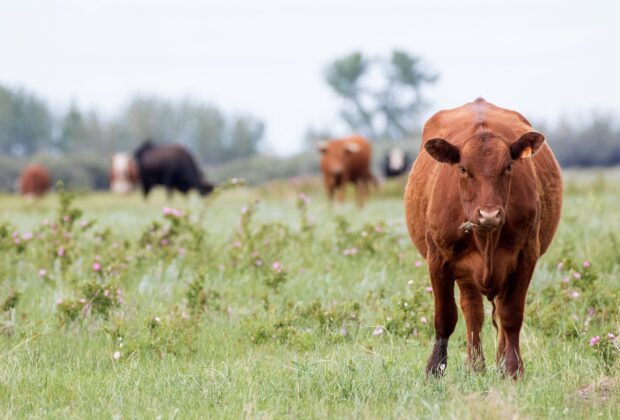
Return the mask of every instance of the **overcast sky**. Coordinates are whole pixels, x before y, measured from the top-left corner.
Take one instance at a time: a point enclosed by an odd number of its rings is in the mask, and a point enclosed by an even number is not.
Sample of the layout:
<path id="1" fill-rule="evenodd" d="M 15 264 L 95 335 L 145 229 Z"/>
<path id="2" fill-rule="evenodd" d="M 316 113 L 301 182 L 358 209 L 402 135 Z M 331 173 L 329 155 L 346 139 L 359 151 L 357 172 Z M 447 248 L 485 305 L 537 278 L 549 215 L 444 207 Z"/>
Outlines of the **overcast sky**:
<path id="1" fill-rule="evenodd" d="M 325 67 L 331 60 L 356 49 L 378 56 L 398 47 L 418 55 L 441 76 L 436 86 L 426 92 L 432 105 L 426 116 L 438 109 L 454 107 L 480 96 L 499 105 L 519 110 L 531 119 L 553 121 L 563 115 L 584 115 L 592 110 L 620 112 L 620 2 L 614 0 L 512 1 L 445 1 L 275 0 L 175 1 L 137 0 L 80 0 L 62 1 L 0 0 L 0 84 L 29 89 L 45 99 L 59 113 L 72 102 L 112 117 L 134 93 L 152 93 L 169 98 L 191 98 L 212 103 L 228 111 L 253 113 L 266 121 L 269 149 L 281 154 L 298 150 L 307 126 L 336 126 L 339 103 L 322 80 Z"/>

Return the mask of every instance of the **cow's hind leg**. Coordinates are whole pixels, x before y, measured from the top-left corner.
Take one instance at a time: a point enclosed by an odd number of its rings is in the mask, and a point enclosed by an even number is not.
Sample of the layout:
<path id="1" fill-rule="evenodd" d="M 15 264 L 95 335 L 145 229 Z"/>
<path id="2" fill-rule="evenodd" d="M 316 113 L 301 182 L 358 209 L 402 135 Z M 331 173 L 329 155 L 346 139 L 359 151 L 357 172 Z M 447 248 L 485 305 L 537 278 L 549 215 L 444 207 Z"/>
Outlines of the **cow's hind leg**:
<path id="1" fill-rule="evenodd" d="M 367 199 L 368 195 L 368 184 L 366 180 L 362 179 L 363 180 L 358 180 L 356 183 L 356 199 L 358 207 L 363 207 Z"/>
<path id="2" fill-rule="evenodd" d="M 427 363 L 426 370 L 427 374 L 436 375 L 440 375 L 444 373 L 447 365 L 447 353 L 448 341 L 455 328 L 458 317 L 456 304 L 454 296 L 454 278 L 452 272 L 431 241 L 427 239 L 427 243 L 429 247 L 428 258 L 429 269 L 433 291 L 434 305 L 434 314 L 435 342 L 430 356 Z"/>
<path id="3" fill-rule="evenodd" d="M 484 318 L 484 313 L 482 296 L 473 283 L 463 280 L 457 281 L 460 291 L 460 305 L 466 322 L 467 336 L 467 363 L 469 367 L 475 371 L 484 371 L 485 365 L 480 336 Z"/>

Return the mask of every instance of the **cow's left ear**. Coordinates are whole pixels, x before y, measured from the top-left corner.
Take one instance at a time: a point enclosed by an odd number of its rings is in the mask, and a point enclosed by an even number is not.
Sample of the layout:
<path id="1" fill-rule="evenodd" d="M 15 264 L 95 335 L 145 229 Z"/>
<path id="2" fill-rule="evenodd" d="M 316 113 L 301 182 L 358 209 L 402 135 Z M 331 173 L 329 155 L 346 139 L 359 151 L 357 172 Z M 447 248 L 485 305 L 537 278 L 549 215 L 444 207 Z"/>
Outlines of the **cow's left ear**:
<path id="1" fill-rule="evenodd" d="M 543 144 L 545 140 L 544 135 L 538 132 L 528 132 L 524 134 L 510 146 L 511 156 L 514 160 L 527 158 L 537 153 Z"/>
<path id="2" fill-rule="evenodd" d="M 347 153 L 352 154 L 359 152 L 361 149 L 360 145 L 356 143 L 350 142 L 345 145 L 345 149 Z"/>

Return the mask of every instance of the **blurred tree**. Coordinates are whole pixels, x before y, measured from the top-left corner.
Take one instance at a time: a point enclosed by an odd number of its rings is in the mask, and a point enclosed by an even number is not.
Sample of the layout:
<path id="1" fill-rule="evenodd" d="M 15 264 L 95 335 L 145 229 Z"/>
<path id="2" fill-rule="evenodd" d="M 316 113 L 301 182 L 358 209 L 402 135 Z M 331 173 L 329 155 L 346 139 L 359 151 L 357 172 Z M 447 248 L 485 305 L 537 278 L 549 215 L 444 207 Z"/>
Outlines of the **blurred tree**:
<path id="1" fill-rule="evenodd" d="M 350 128 L 372 138 L 400 139 L 409 135 L 415 130 L 418 117 L 425 104 L 422 94 L 422 88 L 437 81 L 437 75 L 430 73 L 423 69 L 420 59 L 403 51 L 394 50 L 389 60 L 382 58 L 372 60 L 363 56 L 360 52 L 356 52 L 335 61 L 328 66 L 325 77 L 328 84 L 344 102 L 341 116 Z"/>
<path id="2" fill-rule="evenodd" d="M 51 142 L 52 118 L 46 104 L 33 95 L 27 93 L 22 90 L 13 91 L 0 85 L 0 152 L 14 156 L 27 156 L 49 146 Z"/>

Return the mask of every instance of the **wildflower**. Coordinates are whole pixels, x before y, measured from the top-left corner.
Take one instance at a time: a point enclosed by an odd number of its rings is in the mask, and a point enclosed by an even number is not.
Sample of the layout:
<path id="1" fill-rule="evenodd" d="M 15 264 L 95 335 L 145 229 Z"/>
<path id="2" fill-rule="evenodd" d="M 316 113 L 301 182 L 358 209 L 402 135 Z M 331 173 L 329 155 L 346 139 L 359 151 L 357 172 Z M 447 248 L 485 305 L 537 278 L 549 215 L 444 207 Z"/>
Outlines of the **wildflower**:
<path id="1" fill-rule="evenodd" d="M 13 240 L 16 245 L 19 244 L 20 244 L 21 241 L 20 238 L 14 238 L 14 240 Z"/>
<path id="2" fill-rule="evenodd" d="M 423 264 L 423 262 L 419 260 L 415 262 L 415 267 L 419 267 L 418 268 L 422 266 Z"/>
<path id="3" fill-rule="evenodd" d="M 564 267 L 564 262 L 560 261 L 557 265 L 557 269 L 558 271 L 562 271 Z"/>
<path id="4" fill-rule="evenodd" d="M 63 218 L 63 221 L 68 223 L 71 219 L 69 215 L 65 215 Z"/>
<path id="5" fill-rule="evenodd" d="M 47 275 L 47 271 L 44 269 L 40 269 L 38 272 L 39 277 L 45 277 Z"/>
<path id="6" fill-rule="evenodd" d="M 22 235 L 22 239 L 25 241 L 27 241 L 33 238 L 33 234 L 31 232 L 27 232 Z"/>
<path id="7" fill-rule="evenodd" d="M 63 299 L 59 297 L 60 298 L 57 298 L 55 302 L 57 306 L 58 305 L 61 305 L 63 303 Z"/>
<path id="8" fill-rule="evenodd" d="M 167 246 L 169 243 L 168 239 L 165 239 L 165 238 L 161 240 L 160 244 L 163 246 Z"/>
<path id="9" fill-rule="evenodd" d="M 101 269 L 101 264 L 98 262 L 94 262 L 92 268 L 95 272 L 99 272 Z"/>
<path id="10" fill-rule="evenodd" d="M 571 280 L 570 279 L 568 276 L 564 276 L 562 279 L 562 282 L 567 283 Z"/>
<path id="11" fill-rule="evenodd" d="M 596 345 L 597 345 L 600 340 L 600 336 L 597 335 L 597 336 L 592 337 L 589 342 L 589 345 L 592 347 Z"/>
<path id="12" fill-rule="evenodd" d="M 153 319 L 153 320 L 156 324 L 160 324 L 161 322 L 161 318 L 159 316 L 155 316 Z"/>
<path id="13" fill-rule="evenodd" d="M 233 246 L 237 248 L 240 248 L 242 244 L 241 243 L 240 241 L 235 241 L 234 243 L 233 241 Z"/>
<path id="14" fill-rule="evenodd" d="M 384 230 L 383 229 L 380 225 L 376 225 L 374 229 L 376 233 L 380 233 Z"/>
<path id="15" fill-rule="evenodd" d="M 378 325 L 374 330 L 372 334 L 374 336 L 379 336 L 383 334 L 384 332 L 384 331 L 382 326 Z"/>
<path id="16" fill-rule="evenodd" d="M 579 272 L 575 272 L 574 271 L 573 276 L 575 279 L 579 279 L 581 278 L 581 274 Z"/>
<path id="17" fill-rule="evenodd" d="M 88 222 L 84 220 L 83 219 L 80 223 L 80 227 L 84 228 L 85 227 L 88 225 Z"/>
<path id="18" fill-rule="evenodd" d="M 355 247 L 351 247 L 353 248 L 343 250 L 343 255 L 347 256 L 351 255 L 355 255 L 358 253 L 358 249 Z"/>
<path id="19" fill-rule="evenodd" d="M 276 261 L 272 263 L 272 269 L 278 273 L 280 273 L 283 271 L 283 267 L 280 262 Z"/>
<path id="20" fill-rule="evenodd" d="M 260 267 L 263 265 L 263 261 L 260 259 L 256 259 L 255 262 L 255 266 Z"/>
<path id="21" fill-rule="evenodd" d="M 431 286 L 425 288 L 426 292 L 431 293 L 433 292 L 433 290 Z"/>
<path id="22" fill-rule="evenodd" d="M 414 280 L 412 279 L 410 280 L 409 280 L 407 284 L 410 286 L 412 286 L 414 284 Z"/>
<path id="23" fill-rule="evenodd" d="M 311 200 L 310 199 L 305 193 L 301 192 L 298 196 L 299 198 L 306 206 L 310 204 Z"/>
<path id="24" fill-rule="evenodd" d="M 583 261 L 583 265 L 582 263 L 583 268 L 588 268 L 592 265 L 591 264 L 588 260 Z"/>
<path id="25" fill-rule="evenodd" d="M 420 320 L 422 324 L 426 324 L 428 321 L 426 317 L 424 316 L 423 315 L 420 319 Z"/>
<path id="26" fill-rule="evenodd" d="M 63 257 L 65 254 L 65 250 L 63 246 L 60 246 L 57 251 L 57 256 L 59 257 Z"/>
<path id="27" fill-rule="evenodd" d="M 181 246 L 178 250 L 178 254 L 180 255 L 184 255 L 186 253 L 186 249 L 182 247 Z"/>
<path id="28" fill-rule="evenodd" d="M 577 299 L 580 295 L 579 292 L 575 291 L 571 292 L 571 296 L 573 299 Z"/>
<path id="29" fill-rule="evenodd" d="M 121 289 L 117 287 L 116 292 L 117 297 L 117 301 L 119 304 L 123 304 L 124 302 L 123 293 Z"/>
<path id="30" fill-rule="evenodd" d="M 241 214 L 246 214 L 248 210 L 249 209 L 245 206 L 241 208 Z"/>
<path id="31" fill-rule="evenodd" d="M 162 210 L 163 214 L 166 215 L 171 215 L 172 213 L 172 209 L 168 207 L 164 207 Z"/>
<path id="32" fill-rule="evenodd" d="M 83 304 L 84 304 L 88 301 L 84 298 L 80 298 L 78 301 Z"/>
<path id="33" fill-rule="evenodd" d="M 111 292 L 107 289 L 105 289 L 103 294 L 104 294 L 105 297 L 109 297 L 110 293 Z"/>
<path id="34" fill-rule="evenodd" d="M 611 340 L 615 340 L 615 335 L 612 333 L 608 333 L 607 336 L 607 338 Z"/>
<path id="35" fill-rule="evenodd" d="M 347 337 L 348 333 L 347 329 L 343 327 L 344 328 L 341 328 L 339 332 L 341 336 L 345 337 L 346 335 Z"/>
<path id="36" fill-rule="evenodd" d="M 119 351 L 115 351 L 113 355 L 113 359 L 116 360 L 118 360 L 121 356 L 121 352 Z"/>

